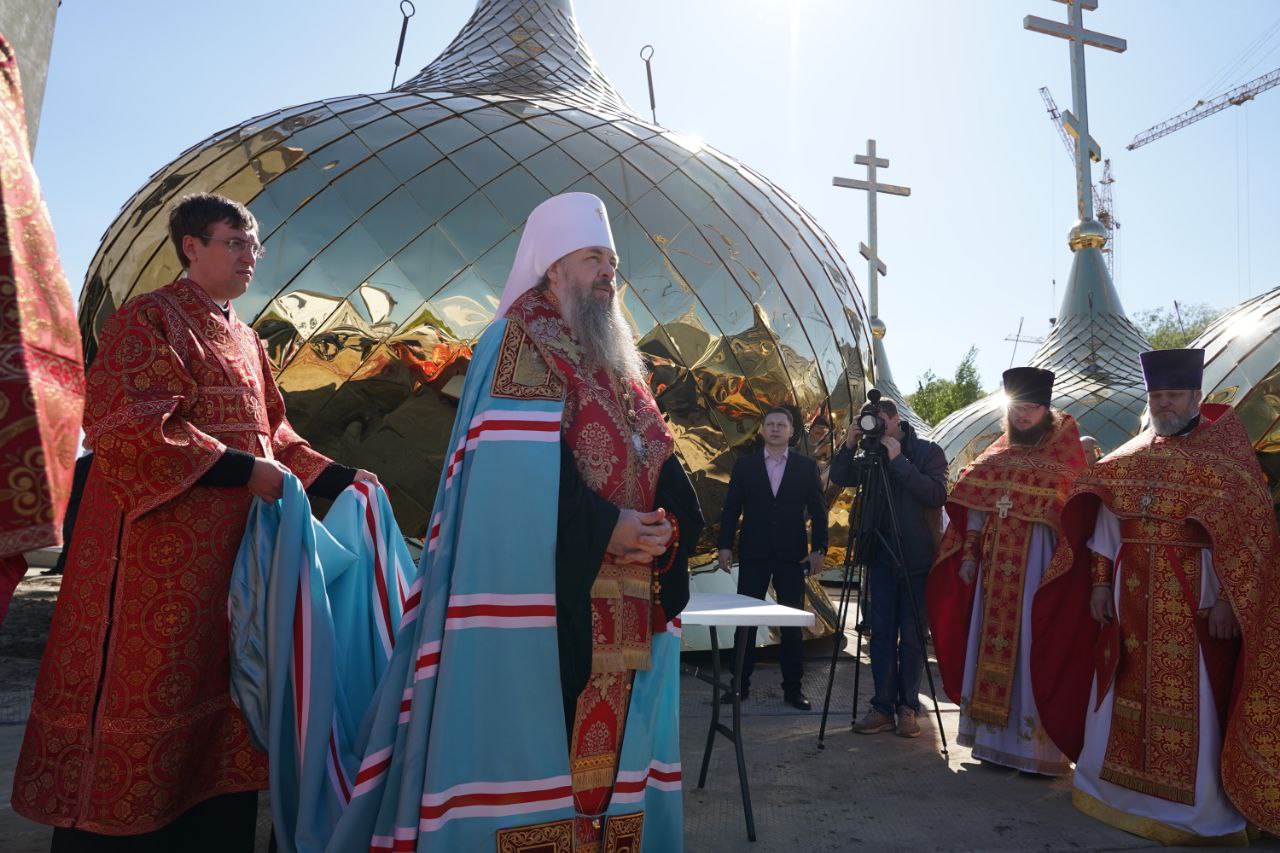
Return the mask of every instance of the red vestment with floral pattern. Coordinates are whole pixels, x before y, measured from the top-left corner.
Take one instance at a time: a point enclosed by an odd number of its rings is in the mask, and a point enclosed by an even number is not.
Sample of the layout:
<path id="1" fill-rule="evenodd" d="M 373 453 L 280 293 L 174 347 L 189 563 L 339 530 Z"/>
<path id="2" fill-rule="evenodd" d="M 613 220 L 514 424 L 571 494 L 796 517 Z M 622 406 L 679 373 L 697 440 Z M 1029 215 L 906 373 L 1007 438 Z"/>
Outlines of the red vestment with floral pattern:
<path id="1" fill-rule="evenodd" d="M 1243 425 L 1230 407 L 1204 404 L 1199 426 L 1187 436 L 1159 437 L 1148 429 L 1078 479 L 1063 514 L 1064 534 L 1038 592 L 1033 611 L 1033 683 L 1044 726 L 1061 750 L 1074 759 L 1081 750 L 1088 699 L 1096 678 L 1100 697 L 1110 686 L 1116 696 L 1101 777 L 1142 793 L 1185 804 L 1194 800 L 1198 734 L 1198 662 L 1202 657 L 1224 721 L 1221 777 L 1225 793 L 1248 820 L 1273 833 L 1280 830 L 1280 583 L 1277 579 L 1280 542 L 1268 488 Z M 1094 583 L 1112 583 L 1115 565 L 1087 549 L 1100 502 L 1120 518 L 1122 576 L 1118 620 L 1103 630 L 1089 615 L 1089 599 Z M 1223 598 L 1230 604 L 1240 624 L 1241 642 L 1217 640 L 1207 634 L 1207 611 L 1199 609 L 1201 549 L 1209 548 Z"/>
<path id="2" fill-rule="evenodd" d="M 0 559 L 13 556 L 14 571 L 25 571 L 22 553 L 59 543 L 78 445 L 84 389 L 81 343 L 69 287 L 62 271 L 46 206 L 29 156 L 27 127 L 16 58 L 10 45 L 0 35 L 0 461 Z"/>
<path id="3" fill-rule="evenodd" d="M 673 451 L 674 441 L 646 384 L 613 379 L 603 367 L 586 364 L 582 351 L 549 292 L 535 289 L 518 298 L 507 314 L 509 321 L 522 327 L 553 372 L 565 382 L 565 402 L 561 433 L 573 451 L 578 470 L 588 488 L 621 508 L 648 511 L 653 509 L 659 473 Z M 582 815 L 600 815 L 607 809 L 614 784 L 634 671 L 650 667 L 652 633 L 665 630 L 667 619 L 653 592 L 654 568 L 651 561 L 641 564 L 623 564 L 606 555 L 591 591 L 593 643 L 591 677 L 578 700 L 570 744 L 570 761 L 576 810 Z M 589 818 L 575 820 L 575 851 L 591 851 L 598 847 L 600 832 Z"/>
<path id="4" fill-rule="evenodd" d="M 946 694 L 960 703 L 976 584 L 961 581 L 958 570 L 966 556 L 975 557 L 983 566 L 982 634 L 974 687 L 967 711 L 973 719 L 999 726 L 1007 725 L 1019 646 L 1028 551 L 1033 524 L 1043 524 L 1058 532 L 1061 509 L 1077 475 L 1086 467 L 1075 419 L 1064 413 L 1057 413 L 1053 430 L 1035 447 L 1012 446 L 1003 434 L 962 472 L 945 505 L 950 520 L 925 589 L 930 624 Z M 976 553 L 967 556 L 964 548 L 970 510 L 987 512 Z"/>
<path id="5" fill-rule="evenodd" d="M 197 284 L 183 279 L 131 301 L 109 319 L 100 337 L 100 349 L 87 377 L 86 442 L 96 456 L 86 484 L 14 781 L 13 807 L 32 821 L 111 835 L 143 834 L 165 825 L 196 803 L 216 795 L 267 787 L 267 757 L 250 746 L 245 722 L 229 696 L 227 590 L 252 497 L 245 487 L 205 487 L 196 483 L 229 448 L 279 460 L 309 485 L 330 462 L 292 431 L 258 336 L 231 313 L 228 318 Z"/>

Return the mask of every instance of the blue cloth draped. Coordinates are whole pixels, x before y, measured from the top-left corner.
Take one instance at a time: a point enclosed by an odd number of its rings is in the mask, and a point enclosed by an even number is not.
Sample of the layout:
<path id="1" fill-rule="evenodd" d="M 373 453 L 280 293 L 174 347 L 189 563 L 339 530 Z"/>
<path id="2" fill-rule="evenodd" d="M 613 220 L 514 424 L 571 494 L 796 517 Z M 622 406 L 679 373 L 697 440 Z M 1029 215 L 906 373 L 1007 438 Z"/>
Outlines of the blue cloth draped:
<path id="1" fill-rule="evenodd" d="M 270 753 L 272 810 L 281 851 L 491 850 L 499 829 L 573 818 L 574 808 L 558 671 L 554 574 L 562 401 L 496 399 L 488 393 L 506 320 L 498 320 L 484 333 L 475 350 L 434 504 L 426 548 L 415 571 L 383 491 L 358 484 L 343 492 L 321 524 L 313 519 L 301 483 L 289 477 L 281 502 L 254 502 L 232 582 L 233 692 L 254 734 Z M 652 640 L 652 669 L 636 673 L 609 816 L 644 811 L 643 850 L 680 851 L 683 835 L 678 726 L 678 623 Z"/>

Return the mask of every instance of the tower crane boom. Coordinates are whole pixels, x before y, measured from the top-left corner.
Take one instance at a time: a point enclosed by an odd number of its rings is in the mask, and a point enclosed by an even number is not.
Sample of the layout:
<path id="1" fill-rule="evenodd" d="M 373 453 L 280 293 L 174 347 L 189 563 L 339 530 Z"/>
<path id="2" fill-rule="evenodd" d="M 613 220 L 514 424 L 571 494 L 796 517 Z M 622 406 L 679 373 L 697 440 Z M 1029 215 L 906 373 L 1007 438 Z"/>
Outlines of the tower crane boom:
<path id="1" fill-rule="evenodd" d="M 1115 278 L 1114 262 L 1117 246 L 1116 237 L 1120 224 L 1114 215 L 1114 200 L 1112 185 L 1115 181 L 1111 172 L 1110 158 L 1104 160 L 1103 179 L 1093 186 L 1093 193 L 1097 208 L 1097 217 L 1107 230 L 1107 242 L 1103 250 L 1110 275 Z M 1076 149 L 1076 141 L 1065 127 L 1060 111 L 1047 87 L 1040 87 L 1039 92 L 1051 120 L 1056 128 L 1069 156 L 1074 160 Z"/>
<path id="2" fill-rule="evenodd" d="M 1127 150 L 1133 150 L 1163 137 L 1231 106 L 1238 106 L 1252 100 L 1259 94 L 1280 84 L 1280 67 L 1271 72 L 1246 83 L 1208 101 L 1200 101 L 1190 109 L 1148 129 L 1137 135 L 1127 146 Z"/>
<path id="3" fill-rule="evenodd" d="M 1074 159 L 1075 153 L 1075 142 L 1065 127 L 1059 110 L 1047 87 L 1040 87 L 1039 92 L 1050 116 L 1069 155 Z"/>

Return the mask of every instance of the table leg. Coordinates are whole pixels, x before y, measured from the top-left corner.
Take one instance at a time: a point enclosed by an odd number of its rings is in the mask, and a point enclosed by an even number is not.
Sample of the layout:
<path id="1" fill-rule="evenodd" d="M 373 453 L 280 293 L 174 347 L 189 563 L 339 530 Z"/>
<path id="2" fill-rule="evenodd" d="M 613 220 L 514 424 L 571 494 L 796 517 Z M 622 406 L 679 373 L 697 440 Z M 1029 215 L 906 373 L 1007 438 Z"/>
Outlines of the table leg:
<path id="1" fill-rule="evenodd" d="M 741 729 L 741 694 L 742 672 L 745 658 L 748 628 L 739 626 L 735 632 L 734 689 L 732 706 L 733 712 L 733 738 L 735 747 L 738 771 L 749 840 L 756 841 L 756 836 L 748 783 Z"/>
<path id="2" fill-rule="evenodd" d="M 712 674 L 710 678 L 700 675 L 703 680 L 709 680 L 712 686 L 713 710 L 698 781 L 698 788 L 704 787 L 717 732 L 733 740 L 749 841 L 756 841 L 753 812 L 751 804 L 741 729 L 741 696 L 740 687 L 745 659 L 748 627 L 737 627 L 735 634 L 733 672 L 733 680 L 729 689 L 723 686 L 717 626 L 710 626 L 712 661 Z M 720 722 L 720 694 L 723 689 L 728 689 L 732 698 L 732 728 Z"/>
<path id="3" fill-rule="evenodd" d="M 712 688 L 712 716 L 705 747 L 698 783 L 698 788 L 704 787 L 716 734 L 719 728 L 721 679 L 720 654 L 718 643 L 718 628 L 714 626 L 709 626 L 712 656 L 712 677 L 710 681 Z"/>

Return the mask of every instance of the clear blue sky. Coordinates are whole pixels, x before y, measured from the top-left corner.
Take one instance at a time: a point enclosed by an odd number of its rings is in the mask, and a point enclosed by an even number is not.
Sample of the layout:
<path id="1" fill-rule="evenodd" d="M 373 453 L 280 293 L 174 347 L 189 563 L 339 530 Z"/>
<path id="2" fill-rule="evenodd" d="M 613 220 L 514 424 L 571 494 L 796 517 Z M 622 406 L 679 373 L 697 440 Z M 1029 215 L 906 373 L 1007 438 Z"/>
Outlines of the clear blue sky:
<path id="1" fill-rule="evenodd" d="M 742 159 L 792 193 L 834 237 L 862 285 L 866 268 L 856 249 L 865 236 L 865 194 L 831 187 L 832 175 L 861 176 L 851 159 L 872 136 L 892 163 L 882 180 L 911 186 L 912 197 L 881 199 L 880 250 L 890 269 L 880 294 L 892 369 L 906 391 L 927 368 L 948 375 L 970 345 L 977 345 L 983 382 L 990 388 L 1010 361 L 1011 345 L 1003 340 L 1026 317 L 1025 334 L 1044 334 L 1066 281 L 1071 259 L 1065 237 L 1075 216 L 1072 168 L 1036 91 L 1047 84 L 1063 109 L 1071 103 L 1067 43 L 1021 29 L 1025 13 L 1062 20 L 1066 6 L 1045 0 L 956 3 L 934 0 L 577 0 L 579 22 L 604 72 L 639 111 L 648 110 L 640 46 L 653 43 L 659 121 Z M 101 235 L 123 204 L 150 174 L 216 130 L 290 104 L 388 88 L 400 17 L 397 0 L 225 0 L 219 2 L 64 0 L 60 9 L 36 158 L 73 290 L 78 291 Z M 1280 87 L 1132 153 L 1123 148 L 1136 132 L 1280 64 L 1280 25 L 1253 58 L 1224 77 L 1221 72 L 1280 20 L 1280 1 L 1102 0 L 1086 25 L 1129 41 L 1127 54 L 1088 50 L 1092 134 L 1113 161 L 1117 215 L 1122 224 L 1118 286 L 1129 313 L 1178 301 L 1225 307 L 1280 284 Z M 422 0 L 411 23 L 400 80 L 431 61 L 475 8 L 471 0 Z"/>

